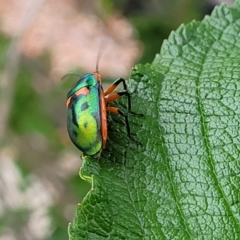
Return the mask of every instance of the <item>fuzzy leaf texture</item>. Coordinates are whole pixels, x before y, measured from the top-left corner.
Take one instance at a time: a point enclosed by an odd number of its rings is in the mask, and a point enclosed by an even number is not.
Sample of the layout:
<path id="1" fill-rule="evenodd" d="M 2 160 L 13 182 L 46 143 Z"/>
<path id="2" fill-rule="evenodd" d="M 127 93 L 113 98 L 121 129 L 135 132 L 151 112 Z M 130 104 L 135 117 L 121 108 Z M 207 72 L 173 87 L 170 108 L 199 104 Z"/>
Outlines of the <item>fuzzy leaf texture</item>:
<path id="1" fill-rule="evenodd" d="M 71 240 L 89 239 L 94 240 L 120 240 L 199 239 L 240 239 L 240 76 L 240 0 L 237 0 L 233 6 L 229 7 L 222 5 L 215 8 L 211 16 L 207 16 L 200 22 L 194 21 L 189 24 L 181 26 L 164 41 L 160 53 L 155 58 L 152 64 L 138 65 L 133 69 L 128 85 L 132 95 L 133 112 L 145 114 L 143 118 L 129 114 L 131 129 L 135 139 L 143 145 L 139 145 L 127 138 L 124 123 L 121 117 L 111 115 L 109 122 L 109 138 L 107 147 L 103 152 L 100 159 L 86 157 L 80 173 L 82 177 L 92 182 L 92 189 L 78 207 L 73 221 L 69 227 L 69 236 Z M 126 100 L 122 99 L 116 105 L 126 110 Z"/>

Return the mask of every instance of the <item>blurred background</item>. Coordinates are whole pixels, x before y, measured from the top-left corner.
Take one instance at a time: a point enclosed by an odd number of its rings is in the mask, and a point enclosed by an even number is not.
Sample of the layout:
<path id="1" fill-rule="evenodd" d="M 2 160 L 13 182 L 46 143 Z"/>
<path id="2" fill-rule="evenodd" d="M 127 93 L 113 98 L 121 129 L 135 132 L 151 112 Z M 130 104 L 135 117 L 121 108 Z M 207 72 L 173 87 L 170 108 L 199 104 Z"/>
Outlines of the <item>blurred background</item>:
<path id="1" fill-rule="evenodd" d="M 69 140 L 66 130 L 66 116 L 65 101 L 67 92 L 72 84 L 77 80 L 77 76 L 70 76 L 61 81 L 61 77 L 67 73 L 72 72 L 83 74 L 95 70 L 97 53 L 101 50 L 101 42 L 106 45 L 101 59 L 99 68 L 105 85 L 109 84 L 112 80 L 118 77 L 128 78 L 132 67 L 137 63 L 151 63 L 155 55 L 159 52 L 163 39 L 167 38 L 170 32 L 175 29 L 182 23 L 187 23 L 193 19 L 201 20 L 203 16 L 210 13 L 215 5 L 221 3 L 232 4 L 233 1 L 201 0 L 85 0 L 32 0 L 0 0 L 0 240 L 68 240 L 67 229 L 68 224 L 73 218 L 77 203 L 81 202 L 90 188 L 90 184 L 81 180 L 78 174 L 81 166 L 80 153 Z"/>

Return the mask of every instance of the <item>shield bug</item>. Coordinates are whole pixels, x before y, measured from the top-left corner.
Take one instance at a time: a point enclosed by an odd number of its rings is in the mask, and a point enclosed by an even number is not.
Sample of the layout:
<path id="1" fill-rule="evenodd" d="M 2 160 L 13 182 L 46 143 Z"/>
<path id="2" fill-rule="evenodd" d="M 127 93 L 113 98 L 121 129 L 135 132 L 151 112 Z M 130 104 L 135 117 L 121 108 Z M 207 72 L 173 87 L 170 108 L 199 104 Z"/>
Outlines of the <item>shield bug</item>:
<path id="1" fill-rule="evenodd" d="M 67 95 L 66 105 L 68 113 L 67 126 L 68 133 L 71 140 L 77 148 L 81 150 L 85 155 L 97 157 L 101 155 L 101 150 L 105 148 L 108 136 L 107 117 L 107 111 L 124 116 L 128 137 L 132 139 L 130 132 L 130 128 L 128 119 L 128 115 L 118 108 L 109 106 L 109 103 L 116 100 L 124 95 L 127 96 L 128 104 L 128 112 L 131 112 L 131 100 L 125 80 L 122 78 L 115 80 L 109 88 L 104 92 L 102 85 L 101 75 L 99 73 L 98 68 L 100 56 L 98 53 L 96 68 L 96 72 L 89 73 L 81 77 L 73 86 L 70 90 Z M 123 84 L 123 90 L 117 92 L 113 92 L 119 84 Z"/>

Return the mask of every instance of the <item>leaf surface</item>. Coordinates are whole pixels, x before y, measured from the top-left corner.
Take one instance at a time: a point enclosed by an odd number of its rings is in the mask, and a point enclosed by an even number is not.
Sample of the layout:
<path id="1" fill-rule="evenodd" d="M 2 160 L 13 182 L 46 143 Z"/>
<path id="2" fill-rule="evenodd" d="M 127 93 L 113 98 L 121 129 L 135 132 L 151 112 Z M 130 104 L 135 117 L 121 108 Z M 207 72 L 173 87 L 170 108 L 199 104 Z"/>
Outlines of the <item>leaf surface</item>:
<path id="1" fill-rule="evenodd" d="M 132 95 L 132 107 L 134 112 L 144 114 L 144 118 L 129 114 L 130 125 L 134 137 L 141 145 L 128 140 L 125 130 L 124 121 L 120 117 L 111 115 L 109 122 L 109 138 L 107 148 L 103 151 L 101 159 L 85 158 L 81 173 L 82 177 L 92 181 L 92 189 L 78 208 L 74 219 L 69 228 L 69 235 L 71 240 L 85 239 L 132 239 L 240 239 L 240 137 L 239 133 L 240 123 L 240 1 L 236 1 L 232 7 L 220 6 L 215 8 L 211 16 L 206 16 L 203 21 L 199 22 L 194 21 L 189 24 L 180 26 L 176 31 L 171 33 L 168 39 L 163 43 L 160 54 L 156 56 L 152 64 L 138 65 L 133 69 L 128 85 Z M 126 101 L 122 99 L 116 105 L 126 110 Z"/>

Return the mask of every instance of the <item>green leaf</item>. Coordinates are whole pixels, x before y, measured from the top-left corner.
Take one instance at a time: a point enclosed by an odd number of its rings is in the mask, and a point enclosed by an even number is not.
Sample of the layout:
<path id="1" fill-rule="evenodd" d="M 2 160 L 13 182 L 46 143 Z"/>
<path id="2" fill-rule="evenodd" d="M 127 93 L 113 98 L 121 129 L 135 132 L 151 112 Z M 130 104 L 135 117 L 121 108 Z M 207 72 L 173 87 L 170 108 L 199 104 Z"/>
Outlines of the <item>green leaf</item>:
<path id="1" fill-rule="evenodd" d="M 182 25 L 165 40 L 160 53 L 152 63 L 144 66 L 138 65 L 133 69 L 128 88 L 133 92 L 132 96 L 133 112 L 144 114 L 144 117 L 129 115 L 131 128 L 136 140 L 140 141 L 142 145 L 137 144 L 126 137 L 123 119 L 112 115 L 109 121 L 109 139 L 107 147 L 103 152 L 100 159 L 85 158 L 81 173 L 82 177 L 92 181 L 92 189 L 78 208 L 74 219 L 69 228 L 69 235 L 71 240 L 85 239 L 117 239 L 235 239 L 240 239 L 240 129 L 240 0 L 231 7 L 222 6 L 216 7 L 211 16 L 206 16 L 202 22 L 192 22 L 186 26 Z M 117 105 L 122 108 L 126 102 L 122 100 Z"/>

